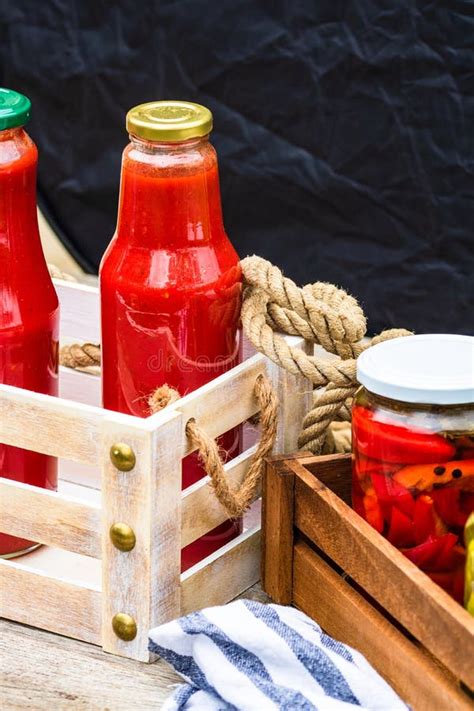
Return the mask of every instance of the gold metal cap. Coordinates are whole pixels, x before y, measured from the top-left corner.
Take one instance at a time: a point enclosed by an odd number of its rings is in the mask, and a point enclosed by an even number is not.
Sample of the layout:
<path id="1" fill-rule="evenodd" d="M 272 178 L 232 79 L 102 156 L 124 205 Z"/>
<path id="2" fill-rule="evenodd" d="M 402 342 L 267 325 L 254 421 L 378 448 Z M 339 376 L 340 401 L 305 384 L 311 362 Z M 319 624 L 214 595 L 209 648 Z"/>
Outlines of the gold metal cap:
<path id="1" fill-rule="evenodd" d="M 157 101 L 139 105 L 133 108 L 127 113 L 126 126 L 128 132 L 146 140 L 169 142 L 178 142 L 192 138 L 203 137 L 211 132 L 213 124 L 212 112 L 204 106 L 194 103 L 182 101 Z"/>

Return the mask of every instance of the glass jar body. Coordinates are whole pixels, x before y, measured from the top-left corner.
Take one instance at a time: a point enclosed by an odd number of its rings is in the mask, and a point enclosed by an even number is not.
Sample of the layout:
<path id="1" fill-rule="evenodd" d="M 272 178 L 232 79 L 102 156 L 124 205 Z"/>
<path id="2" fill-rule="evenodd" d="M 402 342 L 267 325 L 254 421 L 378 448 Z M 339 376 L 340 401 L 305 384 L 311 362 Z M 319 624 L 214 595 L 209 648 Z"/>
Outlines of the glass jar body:
<path id="1" fill-rule="evenodd" d="M 106 408 L 143 417 L 150 415 L 148 398 L 158 386 L 168 384 L 184 396 L 236 365 L 240 357 L 239 324 L 241 297 L 241 274 L 238 257 L 223 227 L 216 153 L 206 137 L 177 143 L 159 143 L 142 140 L 132 136 L 123 156 L 120 197 L 117 230 L 103 258 L 100 273 L 102 312 L 103 404 Z M 240 522 L 229 522 L 183 551 L 183 570 L 228 541 L 240 532 Z M 190 486 L 205 475 L 194 453 L 183 461 L 183 488 Z M 239 453 L 241 436 L 240 427 L 222 436 L 220 444 L 230 457 Z"/>
<path id="2" fill-rule="evenodd" d="M 358 513 L 459 602 L 463 599 L 465 556 L 463 529 L 469 515 L 474 509 L 474 404 L 456 405 L 437 405 L 405 403 L 375 395 L 362 387 L 356 395 L 352 412 L 353 450 L 353 506 Z"/>
<path id="3" fill-rule="evenodd" d="M 0 131 L 0 383 L 51 395 L 57 395 L 59 308 L 57 296 L 48 272 L 41 246 L 36 213 L 36 190 L 37 148 L 22 127 Z M 10 446 L 0 444 L 0 476 L 49 489 L 57 488 L 57 460 L 52 457 Z M 33 542 L 0 533 L 0 556 L 14 556 L 31 547 Z"/>

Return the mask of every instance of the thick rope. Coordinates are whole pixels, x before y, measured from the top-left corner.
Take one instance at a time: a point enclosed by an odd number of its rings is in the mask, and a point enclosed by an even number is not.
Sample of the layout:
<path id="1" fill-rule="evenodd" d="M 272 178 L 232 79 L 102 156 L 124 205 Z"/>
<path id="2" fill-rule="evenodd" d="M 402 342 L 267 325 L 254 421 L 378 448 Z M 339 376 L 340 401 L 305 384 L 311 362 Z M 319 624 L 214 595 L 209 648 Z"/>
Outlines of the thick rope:
<path id="1" fill-rule="evenodd" d="M 313 407 L 305 417 L 298 446 L 318 454 L 323 450 L 329 425 L 335 420 L 345 420 L 349 418 L 348 405 L 358 386 L 356 378 L 356 358 L 366 348 L 388 339 L 409 335 L 409 331 L 402 329 L 393 329 L 383 332 L 367 343 L 361 342 L 366 333 L 366 319 L 357 301 L 343 290 L 332 285 L 319 282 L 298 288 L 292 280 L 284 277 L 280 270 L 269 262 L 257 256 L 251 256 L 241 262 L 246 289 L 242 310 L 242 322 L 245 333 L 257 350 L 263 353 L 282 368 L 295 375 L 302 375 L 309 379 L 315 388 L 326 388 L 316 391 Z M 337 358 L 330 358 L 326 355 L 308 355 L 301 350 L 290 346 L 279 332 L 298 335 L 315 344 L 322 346 L 327 353 L 334 354 Z"/>
<path id="2" fill-rule="evenodd" d="M 73 344 L 63 346 L 60 350 L 59 360 L 61 365 L 74 369 L 90 371 L 99 369 L 101 364 L 101 349 L 99 345 L 88 343 L 82 344 Z"/>
<path id="3" fill-rule="evenodd" d="M 216 440 L 211 437 L 191 418 L 186 424 L 186 434 L 192 447 L 197 449 L 199 458 L 203 468 L 211 481 L 216 497 L 231 518 L 236 518 L 242 515 L 256 498 L 266 458 L 271 452 L 276 438 L 278 402 L 276 395 L 267 377 L 263 375 L 259 375 L 255 383 L 254 392 L 259 405 L 261 434 L 253 459 L 239 487 L 233 487 L 229 484 Z M 156 412 L 162 409 L 179 398 L 179 392 L 165 385 L 155 391 L 148 400 L 152 412 Z"/>

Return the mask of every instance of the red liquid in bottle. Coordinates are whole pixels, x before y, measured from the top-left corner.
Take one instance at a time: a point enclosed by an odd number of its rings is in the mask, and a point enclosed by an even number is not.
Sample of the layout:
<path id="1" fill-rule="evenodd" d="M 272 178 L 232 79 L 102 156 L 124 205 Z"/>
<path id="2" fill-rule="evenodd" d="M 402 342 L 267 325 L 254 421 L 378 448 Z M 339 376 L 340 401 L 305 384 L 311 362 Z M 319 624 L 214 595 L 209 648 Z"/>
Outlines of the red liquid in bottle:
<path id="1" fill-rule="evenodd" d="M 36 209 L 37 148 L 21 127 L 0 131 L 0 383 L 51 395 L 57 395 L 57 388 L 59 309 L 58 300 L 45 263 L 39 236 Z M 11 446 L 0 444 L 0 476 L 48 489 L 57 489 L 57 460 L 49 456 Z M 0 556 L 12 556 L 34 546 L 34 542 L 0 533 Z"/>
<path id="2" fill-rule="evenodd" d="M 143 417 L 151 414 L 147 399 L 157 387 L 167 383 L 184 395 L 198 388 L 236 365 L 239 359 L 238 328 L 241 298 L 241 274 L 237 256 L 223 228 L 216 154 L 206 137 L 171 144 L 145 141 L 132 135 L 132 143 L 124 150 L 117 231 L 104 257 L 101 267 L 103 377 L 103 403 L 106 408 Z M 182 569 L 186 569 L 236 536 L 241 531 L 241 523 L 228 521 L 182 551 Z M 200 479 L 205 475 L 194 453 L 183 461 L 183 489 Z M 231 458 L 240 452 L 240 427 L 222 436 L 220 444 Z"/>

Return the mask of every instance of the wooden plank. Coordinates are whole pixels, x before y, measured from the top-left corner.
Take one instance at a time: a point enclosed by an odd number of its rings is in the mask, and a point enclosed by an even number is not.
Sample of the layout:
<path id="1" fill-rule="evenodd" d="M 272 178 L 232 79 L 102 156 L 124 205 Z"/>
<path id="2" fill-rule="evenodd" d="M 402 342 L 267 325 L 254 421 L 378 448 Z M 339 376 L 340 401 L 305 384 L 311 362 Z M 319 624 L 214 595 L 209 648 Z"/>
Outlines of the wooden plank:
<path id="1" fill-rule="evenodd" d="M 300 541 L 295 545 L 294 562 L 293 602 L 307 614 L 318 622 L 328 634 L 360 651 L 377 670 L 415 711 L 432 711 L 436 709 L 449 709 L 453 711 L 467 711 L 472 708 L 472 701 L 459 688 L 453 676 L 446 672 L 424 652 L 408 639 L 318 556 L 306 543 Z M 464 653 L 469 656 L 467 648 Z"/>
<path id="2" fill-rule="evenodd" d="M 97 558 L 101 556 L 101 541 L 100 537 L 101 521 L 101 513 L 100 506 L 94 503 L 87 503 L 69 496 L 0 477 L 0 529 L 6 533 L 44 544 Z"/>
<path id="3" fill-rule="evenodd" d="M 101 596 L 100 589 L 71 581 L 49 576 L 41 571 L 28 568 L 17 562 L 0 559 L 0 616 L 44 629 L 95 644 L 100 644 L 100 602 Z"/>
<path id="4" fill-rule="evenodd" d="M 293 596 L 292 586 L 293 550 L 294 485 L 294 474 L 282 460 L 270 460 L 267 465 L 263 480 L 262 519 L 263 552 L 262 559 L 262 586 L 267 594 L 279 604 L 290 604 Z"/>
<path id="5" fill-rule="evenodd" d="M 466 611 L 397 550 L 329 489 L 315 478 L 298 460 L 289 460 L 287 464 L 295 472 L 295 526 L 342 568 L 424 645 L 434 655 L 470 687 L 474 689 L 474 667 L 471 654 L 459 654 L 460 649 L 469 650 L 474 649 L 474 619 Z"/>
<path id="6" fill-rule="evenodd" d="M 141 428 L 151 430 L 146 424 L 149 420 L 142 420 L 126 414 L 112 413 L 101 408 L 0 384 L 0 442 L 91 465 L 97 464 L 99 455 L 101 424 L 105 417 L 114 416 L 116 421 L 121 423 L 124 429 L 137 427 L 137 422 L 144 423 Z"/>
<path id="7" fill-rule="evenodd" d="M 304 466 L 325 485 L 330 489 L 341 499 L 351 507 L 352 473 L 352 459 L 351 454 L 334 454 L 330 455 L 311 456 L 304 459 Z"/>
<path id="8" fill-rule="evenodd" d="M 83 487 L 88 487 L 96 490 L 100 490 L 101 484 L 101 472 L 98 460 L 95 466 L 87 465 L 78 462 L 74 462 L 66 460 L 59 460 L 58 465 L 59 481 L 68 482 Z"/>
<path id="9" fill-rule="evenodd" d="M 83 342 L 99 343 L 101 338 L 100 327 L 100 306 L 99 291 L 97 287 L 71 282 L 55 280 L 55 285 L 61 307 L 60 312 L 60 326 L 61 340 L 65 337 Z"/>
<path id="10" fill-rule="evenodd" d="M 311 408 L 313 399 L 313 387 L 310 381 L 301 375 L 294 375 L 284 370 L 274 363 L 269 362 L 268 366 L 269 372 L 279 403 L 278 419 L 276 443 L 273 450 L 274 454 L 294 452 L 298 449 L 298 439 L 301 432 L 303 419 Z M 302 351 L 309 355 L 314 349 L 313 345 L 298 337 L 291 337 L 290 345 L 294 348 Z M 290 341 L 290 336 L 285 339 Z"/>
<path id="11" fill-rule="evenodd" d="M 2 711 L 120 711 L 157 711 L 173 691 L 173 686 L 182 680 L 163 659 L 150 665 L 106 654 L 99 647 L 4 620 L 0 622 L 0 657 L 2 661 L 0 679 L 0 695 Z"/>
<path id="12" fill-rule="evenodd" d="M 223 604 L 231 600 L 255 583 L 259 577 L 260 555 L 260 529 L 258 527 L 245 532 L 222 548 L 181 575 L 181 614 L 187 614 L 193 611 L 207 607 Z"/>
<path id="13" fill-rule="evenodd" d="M 0 385 L 0 442 L 52 455 L 86 463 L 93 464 L 97 461 L 100 436 L 100 423 L 103 417 L 103 411 L 94 407 L 5 385 Z"/>
<path id="14" fill-rule="evenodd" d="M 103 466 L 102 479 L 103 526 L 102 571 L 102 645 L 106 651 L 144 661 L 151 659 L 148 649 L 148 631 L 153 627 L 180 615 L 180 551 L 181 463 L 182 453 L 181 444 L 182 416 L 170 409 L 157 431 L 151 432 L 142 427 L 143 420 L 136 419 L 134 428 L 125 428 L 109 412 L 104 427 L 101 449 Z M 110 447 L 117 442 L 123 442 L 131 446 L 136 456 L 136 465 L 130 472 L 122 472 L 115 468 L 109 458 Z M 129 553 L 118 550 L 111 541 L 109 531 L 112 524 L 121 522 L 129 525 L 136 535 L 136 545 Z M 125 613 L 133 617 L 137 625 L 137 636 L 131 641 L 120 640 L 112 629 L 112 619 L 116 613 Z"/>
<path id="15" fill-rule="evenodd" d="M 228 519 L 228 515 L 217 499 L 210 484 L 210 478 L 206 476 L 184 491 L 182 497 L 182 521 L 181 544 L 182 548 L 204 535 Z M 241 483 L 249 467 L 255 451 L 254 446 L 223 466 L 230 483 L 237 486 Z M 260 496 L 261 492 L 257 491 L 254 500 Z"/>
<path id="16" fill-rule="evenodd" d="M 101 408 L 101 379 L 96 375 L 60 366 L 59 371 L 59 397 L 67 399 Z"/>

